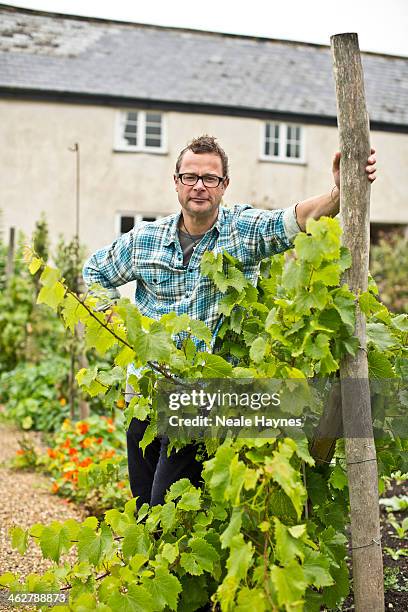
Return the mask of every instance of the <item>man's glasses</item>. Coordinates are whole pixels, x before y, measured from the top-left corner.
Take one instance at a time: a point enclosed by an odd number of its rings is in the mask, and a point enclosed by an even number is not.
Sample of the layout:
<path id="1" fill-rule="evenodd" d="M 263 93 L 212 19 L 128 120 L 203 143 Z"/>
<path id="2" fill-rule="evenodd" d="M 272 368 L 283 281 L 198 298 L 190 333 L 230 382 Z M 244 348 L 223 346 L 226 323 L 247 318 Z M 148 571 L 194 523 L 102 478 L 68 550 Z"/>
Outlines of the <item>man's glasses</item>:
<path id="1" fill-rule="evenodd" d="M 180 180 L 182 184 L 189 186 L 193 186 L 201 179 L 204 186 L 211 188 L 218 187 L 222 181 L 224 181 L 226 177 L 217 177 L 219 176 L 209 174 L 202 176 L 190 173 L 177 173 L 176 175 Z"/>

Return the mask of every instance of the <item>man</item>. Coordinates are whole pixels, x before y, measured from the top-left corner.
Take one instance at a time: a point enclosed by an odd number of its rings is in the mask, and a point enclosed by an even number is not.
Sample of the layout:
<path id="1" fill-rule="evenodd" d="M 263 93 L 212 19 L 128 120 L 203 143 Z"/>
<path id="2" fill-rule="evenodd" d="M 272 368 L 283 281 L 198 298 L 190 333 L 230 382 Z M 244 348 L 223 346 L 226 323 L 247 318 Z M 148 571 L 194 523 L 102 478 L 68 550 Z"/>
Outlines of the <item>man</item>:
<path id="1" fill-rule="evenodd" d="M 212 136 L 200 136 L 182 150 L 177 160 L 174 181 L 182 211 L 152 223 L 140 223 L 110 245 L 94 253 L 86 263 L 82 272 L 87 285 L 97 282 L 109 290 L 136 279 L 135 304 L 144 315 L 157 319 L 171 311 L 204 321 L 213 332 L 214 341 L 220 322 L 217 305 L 222 295 L 209 279 L 200 275 L 200 263 L 203 253 L 208 250 L 218 252 L 227 251 L 242 263 L 244 274 L 256 285 L 260 261 L 266 257 L 290 248 L 297 233 L 305 230 L 307 219 L 335 215 L 339 212 L 340 152 L 334 155 L 332 170 L 335 184 L 329 192 L 300 202 L 285 210 L 259 210 L 247 205 L 237 205 L 232 210 L 221 206 L 222 198 L 229 184 L 228 157 Z M 148 423 L 132 419 L 127 435 L 129 475 L 132 493 L 137 499 L 138 509 L 144 502 L 155 505 L 163 502 L 165 493 L 171 484 L 180 478 L 188 477 L 195 486 L 199 484 L 202 464 L 196 460 L 196 446 L 190 445 L 167 457 L 166 439 L 156 439 L 146 448 L 144 456 L 138 446 Z M 373 148 L 366 169 L 368 181 L 376 179 L 375 154 Z M 197 342 L 197 349 L 205 351 L 205 344 Z M 119 297 L 115 289 L 110 297 Z M 131 366 L 129 373 L 136 372 Z"/>

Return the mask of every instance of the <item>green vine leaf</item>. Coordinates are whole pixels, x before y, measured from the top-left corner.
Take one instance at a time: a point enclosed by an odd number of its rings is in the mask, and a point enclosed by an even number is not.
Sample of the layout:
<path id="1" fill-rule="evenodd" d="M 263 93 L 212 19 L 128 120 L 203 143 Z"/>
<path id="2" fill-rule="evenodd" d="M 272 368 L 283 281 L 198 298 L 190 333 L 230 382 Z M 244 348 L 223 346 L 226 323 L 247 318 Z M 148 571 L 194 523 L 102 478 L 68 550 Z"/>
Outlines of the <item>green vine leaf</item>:
<path id="1" fill-rule="evenodd" d="M 177 605 L 178 597 L 182 589 L 182 587 L 179 581 L 174 575 L 170 574 L 166 568 L 158 567 L 155 572 L 154 579 L 143 579 L 143 584 L 151 596 L 154 609 L 157 610 L 163 610 L 167 606 L 172 610 L 177 610 Z"/>
<path id="2" fill-rule="evenodd" d="M 24 555 L 27 549 L 28 539 L 28 531 L 17 526 L 10 529 L 9 532 L 11 539 L 11 543 L 12 547 L 18 551 L 22 555 Z"/>
<path id="3" fill-rule="evenodd" d="M 49 526 L 44 528 L 40 537 L 40 546 L 44 557 L 52 560 L 58 563 L 61 555 L 69 550 L 72 544 L 71 541 L 71 534 L 69 528 L 58 523 L 53 523 Z"/>
<path id="4" fill-rule="evenodd" d="M 126 593 L 124 593 L 118 590 L 110 596 L 107 602 L 113 612 L 154 612 L 155 608 L 153 604 L 153 600 L 151 595 L 145 587 L 140 585 L 130 584 Z"/>
<path id="5" fill-rule="evenodd" d="M 239 534 L 232 537 L 230 544 L 230 553 L 226 564 L 228 572 L 227 576 L 236 578 L 238 581 L 246 578 L 248 571 L 253 559 L 253 547 L 251 542 L 245 542 L 242 533 Z"/>
<path id="6" fill-rule="evenodd" d="M 112 533 L 108 526 L 102 522 L 99 533 L 95 532 L 95 530 L 87 526 L 82 526 L 78 535 L 78 556 L 80 561 L 88 561 L 93 565 L 97 567 L 101 565 L 103 559 L 111 555 L 113 548 L 113 540 Z"/>
<path id="7" fill-rule="evenodd" d="M 301 604 L 307 586 L 307 582 L 304 571 L 301 565 L 295 561 L 292 561 L 291 563 L 282 568 L 275 565 L 271 568 L 271 580 L 274 587 L 276 589 L 279 605 L 287 607 L 291 604 Z"/>

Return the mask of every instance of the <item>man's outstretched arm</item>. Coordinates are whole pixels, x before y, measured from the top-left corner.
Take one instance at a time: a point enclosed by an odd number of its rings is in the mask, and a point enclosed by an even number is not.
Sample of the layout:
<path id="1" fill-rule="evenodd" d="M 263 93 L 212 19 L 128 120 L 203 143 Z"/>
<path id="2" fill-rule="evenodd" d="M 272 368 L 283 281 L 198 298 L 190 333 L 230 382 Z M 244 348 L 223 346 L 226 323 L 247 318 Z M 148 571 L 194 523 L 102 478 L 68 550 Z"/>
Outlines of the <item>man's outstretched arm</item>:
<path id="1" fill-rule="evenodd" d="M 330 192 L 322 195 L 312 197 L 297 204 L 296 209 L 296 215 L 298 224 L 301 230 L 305 232 L 307 220 L 311 218 L 317 219 L 323 216 L 334 216 L 339 213 L 340 197 L 340 153 L 337 151 L 333 159 L 332 171 L 335 185 Z M 368 180 L 372 182 L 376 179 L 376 162 L 375 149 L 371 149 L 371 154 L 367 161 L 366 172 Z"/>

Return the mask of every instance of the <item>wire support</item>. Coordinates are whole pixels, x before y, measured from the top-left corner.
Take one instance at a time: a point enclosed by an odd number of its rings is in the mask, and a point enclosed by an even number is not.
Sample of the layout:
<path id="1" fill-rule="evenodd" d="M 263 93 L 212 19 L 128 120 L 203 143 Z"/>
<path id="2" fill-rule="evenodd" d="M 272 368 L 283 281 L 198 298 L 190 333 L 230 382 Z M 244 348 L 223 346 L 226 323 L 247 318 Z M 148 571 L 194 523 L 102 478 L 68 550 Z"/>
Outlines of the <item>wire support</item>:
<path id="1" fill-rule="evenodd" d="M 363 545 L 361 546 L 351 547 L 351 550 L 355 550 L 362 549 L 373 546 L 374 545 L 380 546 L 381 544 L 381 536 L 377 541 L 374 537 L 372 540 L 369 544 Z"/>
<path id="2" fill-rule="evenodd" d="M 377 462 L 377 459 L 375 458 L 369 458 L 371 459 L 367 459 L 351 462 L 347 462 L 347 465 L 352 465 L 364 463 L 369 462 Z"/>

